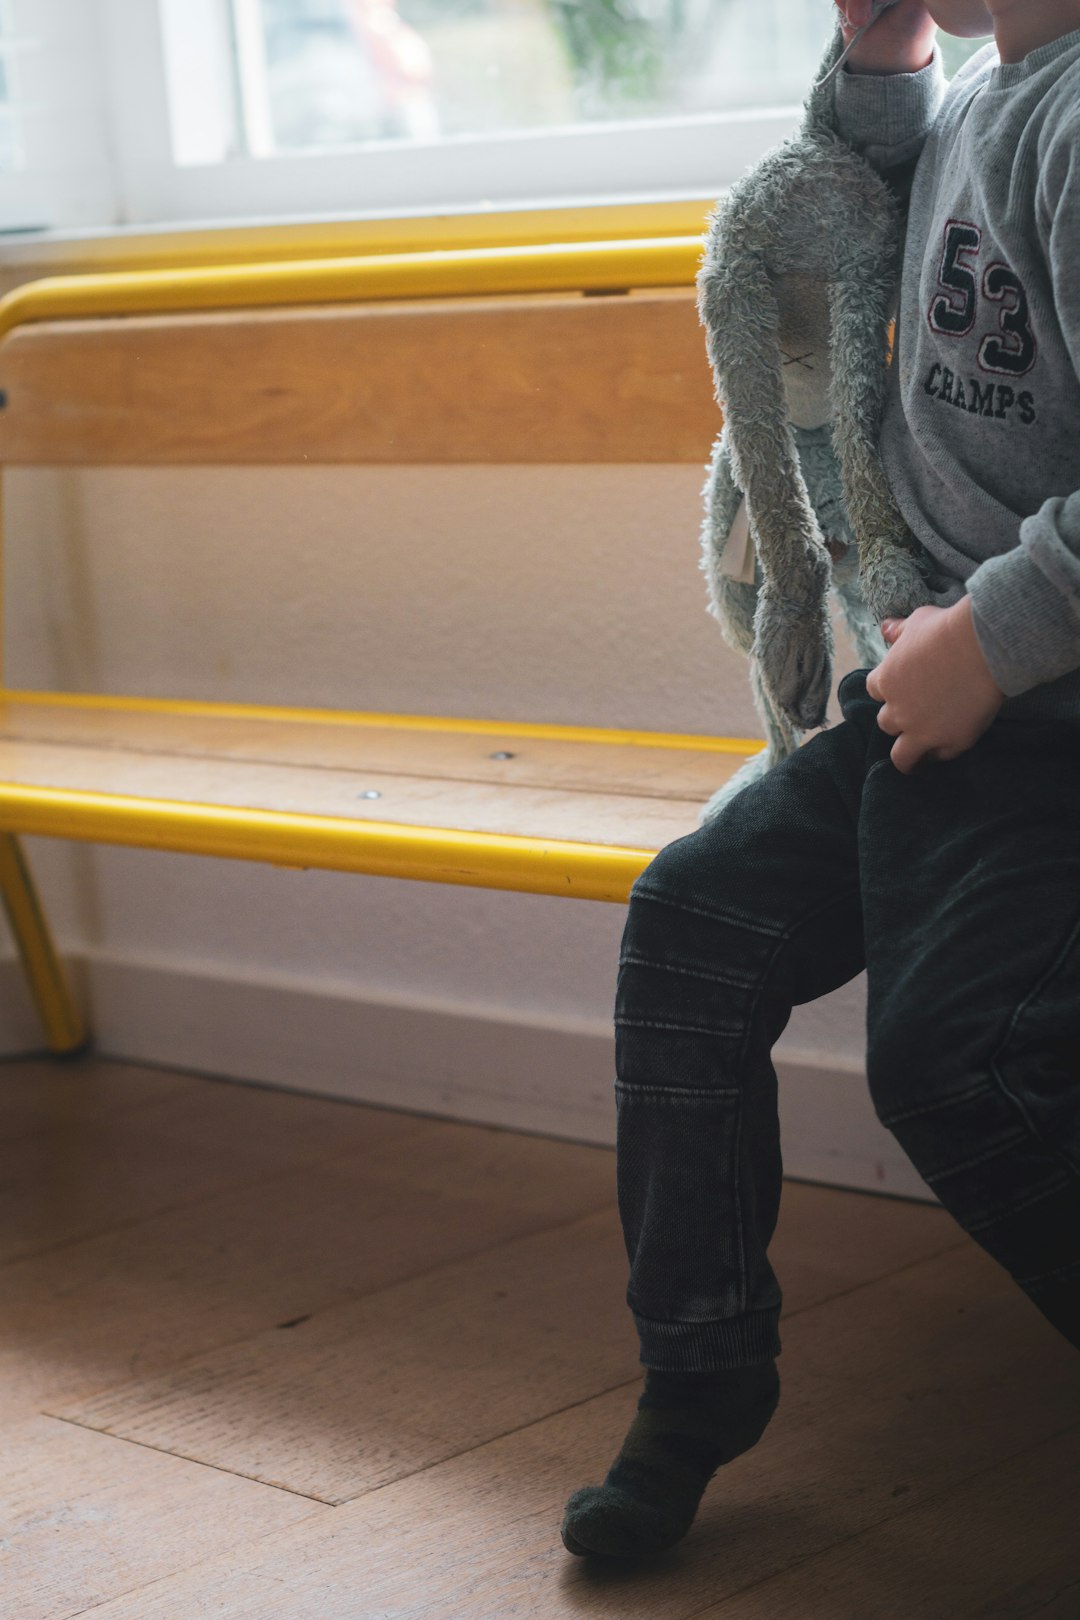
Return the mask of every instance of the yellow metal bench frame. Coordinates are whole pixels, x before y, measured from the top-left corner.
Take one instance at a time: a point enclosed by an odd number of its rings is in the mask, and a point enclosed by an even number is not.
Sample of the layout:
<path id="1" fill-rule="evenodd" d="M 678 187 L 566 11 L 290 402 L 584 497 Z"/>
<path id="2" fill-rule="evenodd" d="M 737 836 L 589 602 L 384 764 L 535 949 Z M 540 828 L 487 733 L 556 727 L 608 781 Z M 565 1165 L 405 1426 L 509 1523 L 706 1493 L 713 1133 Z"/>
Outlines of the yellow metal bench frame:
<path id="1" fill-rule="evenodd" d="M 0 891 L 50 1047 L 57 1054 L 82 1047 L 86 1034 L 17 835 L 33 834 L 204 854 L 625 903 L 631 884 L 654 854 L 653 850 L 309 815 L 0 783 Z M 396 254 L 194 269 L 118 273 L 47 279 L 20 287 L 0 301 L 0 341 L 28 324 L 77 319 L 316 306 L 370 301 L 451 299 L 466 296 L 688 287 L 696 274 L 701 246 L 698 236 Z M 753 740 L 416 717 L 333 713 L 328 717 L 343 723 L 554 737 L 576 742 L 628 744 L 646 749 L 687 749 L 746 757 L 762 745 Z M 243 706 L 27 693 L 0 686 L 0 702 L 58 703 L 178 713 L 198 708 L 223 714 Z M 327 711 L 259 709 L 250 714 L 327 721 Z"/>

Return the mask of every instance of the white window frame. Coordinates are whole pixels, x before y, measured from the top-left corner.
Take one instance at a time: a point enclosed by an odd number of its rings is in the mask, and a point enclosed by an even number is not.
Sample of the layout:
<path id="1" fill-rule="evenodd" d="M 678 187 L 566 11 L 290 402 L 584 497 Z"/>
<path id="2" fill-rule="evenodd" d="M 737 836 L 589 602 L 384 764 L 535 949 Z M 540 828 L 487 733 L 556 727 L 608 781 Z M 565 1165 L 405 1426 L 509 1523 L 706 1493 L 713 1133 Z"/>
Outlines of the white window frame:
<path id="1" fill-rule="evenodd" d="M 109 224 L 124 227 L 262 223 L 273 220 L 358 219 L 716 197 L 754 161 L 797 127 L 801 109 L 789 106 L 658 120 L 635 120 L 479 137 L 454 136 L 430 142 L 400 140 L 372 143 L 362 148 L 256 158 L 238 156 L 216 164 L 181 167 L 173 159 L 166 71 L 158 0 L 22 0 L 23 5 L 46 6 L 80 19 L 87 65 L 97 76 L 101 117 L 107 122 L 112 164 Z M 61 229 L 89 222 L 72 215 L 62 192 L 56 194 L 50 224 Z M 94 55 L 86 45 L 86 29 L 96 34 Z"/>
<path id="2" fill-rule="evenodd" d="M 103 85 L 102 45 L 94 1 L 73 5 L 71 0 L 8 0 L 7 11 L 14 28 L 8 48 L 17 56 L 18 74 L 14 112 L 20 126 L 23 167 L 0 174 L 0 231 L 32 231 L 59 223 L 73 228 L 116 219 L 118 206 Z"/>

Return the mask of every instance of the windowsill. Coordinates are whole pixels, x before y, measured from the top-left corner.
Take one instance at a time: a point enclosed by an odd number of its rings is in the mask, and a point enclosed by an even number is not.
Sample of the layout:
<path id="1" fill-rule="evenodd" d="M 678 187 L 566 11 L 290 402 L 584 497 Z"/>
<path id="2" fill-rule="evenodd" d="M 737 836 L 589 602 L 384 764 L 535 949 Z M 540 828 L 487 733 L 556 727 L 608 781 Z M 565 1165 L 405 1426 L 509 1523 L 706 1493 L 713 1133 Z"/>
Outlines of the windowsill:
<path id="1" fill-rule="evenodd" d="M 571 203 L 526 203 L 420 213 L 332 214 L 235 221 L 204 221 L 85 229 L 0 232 L 0 274 L 6 284 L 48 275 L 312 258 L 555 242 L 595 241 L 702 234 L 716 198 L 689 194 L 590 199 Z"/>
<path id="2" fill-rule="evenodd" d="M 354 255 L 702 235 L 714 200 L 798 126 L 798 107 L 764 106 L 731 112 L 626 122 L 424 142 L 385 143 L 376 150 L 340 150 L 189 166 L 175 165 L 164 151 L 134 147 L 114 177 L 113 200 L 83 214 L 57 209 L 40 217 L 62 222 L 51 229 L 0 232 L 0 287 L 41 276 Z M 97 229 L 95 218 L 125 217 L 125 226 Z"/>

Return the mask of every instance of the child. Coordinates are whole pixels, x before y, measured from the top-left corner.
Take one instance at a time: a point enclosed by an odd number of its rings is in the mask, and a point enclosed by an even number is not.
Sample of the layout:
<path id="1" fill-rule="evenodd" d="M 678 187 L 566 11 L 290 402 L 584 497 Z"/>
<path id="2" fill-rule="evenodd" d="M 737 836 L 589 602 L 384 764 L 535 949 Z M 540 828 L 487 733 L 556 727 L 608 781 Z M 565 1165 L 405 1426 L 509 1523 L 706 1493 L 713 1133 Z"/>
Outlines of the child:
<path id="1" fill-rule="evenodd" d="M 882 626 L 889 650 L 877 669 L 851 672 L 838 687 L 843 718 L 737 797 L 714 821 L 663 849 L 634 886 L 623 941 L 616 1006 L 619 1205 L 630 1263 L 629 1296 L 647 1372 L 637 1414 L 604 1484 L 573 1492 L 562 1533 L 570 1552 L 620 1556 L 667 1548 L 686 1534 L 712 1473 L 759 1441 L 778 1402 L 780 1287 L 765 1255 L 777 1221 L 782 1170 L 772 1049 L 793 1008 L 868 972 L 867 1074 L 875 1110 L 956 1221 L 1009 1272 L 1039 1310 L 1076 1347 L 1080 1336 L 1080 0 L 899 0 L 862 38 L 835 82 L 837 129 L 910 203 L 897 332 L 880 447 L 891 487 L 931 569 L 934 604 Z M 935 24 L 958 35 L 996 34 L 946 87 L 934 41 Z M 870 0 L 843 0 L 846 37 L 870 16 Z"/>

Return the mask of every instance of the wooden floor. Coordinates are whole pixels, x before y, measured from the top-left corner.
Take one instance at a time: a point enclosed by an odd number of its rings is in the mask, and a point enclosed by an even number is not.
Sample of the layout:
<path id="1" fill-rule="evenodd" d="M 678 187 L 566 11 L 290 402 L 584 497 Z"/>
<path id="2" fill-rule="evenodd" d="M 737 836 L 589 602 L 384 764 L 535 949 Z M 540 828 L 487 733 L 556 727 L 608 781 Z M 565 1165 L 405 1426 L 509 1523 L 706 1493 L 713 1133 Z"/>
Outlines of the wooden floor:
<path id="1" fill-rule="evenodd" d="M 0 1615 L 5 1620 L 353 1620 L 592 1620 L 1076 1620 L 1080 1615 L 1080 1359 L 991 1260 L 935 1206 L 787 1182 L 771 1256 L 785 1292 L 781 1407 L 759 1446 L 720 1472 L 683 1546 L 643 1569 L 595 1569 L 563 1552 L 557 1529 L 567 1492 L 601 1477 L 632 1412 L 639 1381 L 609 1151 L 86 1059 L 0 1064 L 0 1410 L 5 1460 L 0 1485 Z"/>

